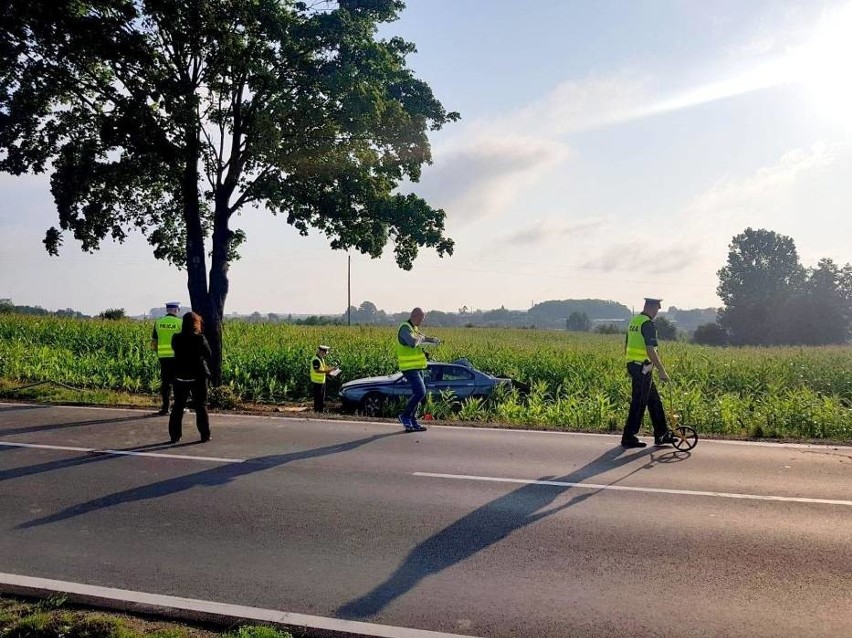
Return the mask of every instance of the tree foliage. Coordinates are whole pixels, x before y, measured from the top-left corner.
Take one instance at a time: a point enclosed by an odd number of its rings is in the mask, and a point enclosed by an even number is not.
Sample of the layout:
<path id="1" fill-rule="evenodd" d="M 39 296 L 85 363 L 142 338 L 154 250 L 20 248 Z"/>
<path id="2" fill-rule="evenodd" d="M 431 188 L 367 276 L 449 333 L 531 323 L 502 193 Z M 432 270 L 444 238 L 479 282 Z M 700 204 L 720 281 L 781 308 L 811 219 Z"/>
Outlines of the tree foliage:
<path id="1" fill-rule="evenodd" d="M 852 266 L 839 267 L 830 259 L 822 259 L 815 268 L 806 269 L 800 263 L 793 239 L 764 229 L 756 230 L 749 228 L 732 239 L 727 265 L 719 271 L 720 284 L 717 290 L 725 305 L 719 314 L 719 323 L 733 344 L 754 344 L 758 345 L 789 344 L 814 345 L 845 342 L 849 339 L 852 316 Z"/>
<path id="2" fill-rule="evenodd" d="M 98 317 L 102 319 L 111 320 L 121 320 L 126 318 L 125 310 L 122 308 L 110 308 L 112 309 L 107 309 L 99 313 Z"/>
<path id="3" fill-rule="evenodd" d="M 791 289 L 797 289 L 805 281 L 805 271 L 799 262 L 799 258 L 793 239 L 768 230 L 747 228 L 744 232 L 734 237 L 729 248 L 728 263 L 718 272 L 719 278 L 718 295 L 726 306 L 735 306 L 744 302 L 770 301 L 787 295 Z"/>
<path id="4" fill-rule="evenodd" d="M 459 117 L 445 110 L 426 83 L 416 78 L 405 63 L 415 46 L 399 38 L 376 39 L 377 25 L 394 20 L 405 5 L 399 0 L 345 0 L 308 4 L 291 0 L 7 0 L 0 8 L 0 170 L 15 174 L 51 171 L 51 186 L 60 222 L 45 234 L 46 250 L 55 255 L 69 232 L 85 251 L 95 251 L 106 238 L 121 242 L 135 229 L 152 245 L 154 255 L 186 270 L 192 308 L 204 316 L 205 329 L 220 363 L 221 323 L 228 290 L 228 270 L 246 237 L 232 222 L 243 207 L 261 207 L 284 218 L 304 236 L 312 228 L 326 235 L 333 249 L 354 249 L 377 258 L 390 241 L 399 267 L 410 269 L 421 247 L 433 247 L 439 255 L 452 254 L 453 242 L 444 236 L 444 213 L 415 195 L 396 191 L 401 181 L 417 182 L 423 164 L 432 161 L 427 133 Z"/>
<path id="5" fill-rule="evenodd" d="M 622 326 L 612 323 L 602 323 L 594 327 L 593 332 L 597 334 L 613 335 L 616 334 L 624 334 L 626 331 L 626 327 Z"/>
<path id="6" fill-rule="evenodd" d="M 661 340 L 677 340 L 677 327 L 674 323 L 664 316 L 657 316 L 654 320 L 654 324 L 656 328 L 658 338 Z"/>
<path id="7" fill-rule="evenodd" d="M 692 342 L 697 344 L 715 346 L 723 346 L 728 344 L 728 337 L 726 331 L 717 323 L 707 323 L 701 325 L 696 328 L 692 336 Z"/>
<path id="8" fill-rule="evenodd" d="M 701 325 L 715 322 L 717 318 L 718 308 L 712 308 L 686 309 L 680 309 L 671 305 L 665 313 L 665 317 L 674 323 L 679 330 L 690 333 L 697 329 Z"/>
<path id="9" fill-rule="evenodd" d="M 22 314 L 46 316 L 51 314 L 49 311 L 39 306 L 15 305 L 10 298 L 0 298 L 0 314 Z"/>
<path id="10" fill-rule="evenodd" d="M 575 311 L 570 314 L 566 320 L 566 329 L 570 331 L 574 331 L 587 332 L 591 330 L 592 326 L 591 318 L 584 312 Z"/>

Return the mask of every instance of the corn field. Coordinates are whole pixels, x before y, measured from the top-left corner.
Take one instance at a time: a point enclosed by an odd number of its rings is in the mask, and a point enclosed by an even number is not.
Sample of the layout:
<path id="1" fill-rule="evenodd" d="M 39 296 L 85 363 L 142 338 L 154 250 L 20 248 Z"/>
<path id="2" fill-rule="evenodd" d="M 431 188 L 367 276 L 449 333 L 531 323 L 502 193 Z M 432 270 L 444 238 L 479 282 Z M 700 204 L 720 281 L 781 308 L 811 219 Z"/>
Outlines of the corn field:
<path id="1" fill-rule="evenodd" d="M 852 439 L 852 347 L 786 348 L 711 348 L 676 342 L 663 342 L 660 351 L 674 383 L 661 388 L 666 409 L 703 433 L 759 437 Z M 479 370 L 525 382 L 532 388 L 524 395 L 515 390 L 461 404 L 449 396 L 430 398 L 425 409 L 436 418 L 594 431 L 616 431 L 622 429 L 631 390 L 622 360 L 623 336 L 514 329 L 426 328 L 427 332 L 442 339 L 443 345 L 432 349 L 434 359 L 448 361 L 464 356 Z M 159 368 L 155 353 L 149 349 L 152 322 L 90 320 L 0 315 L 0 377 L 17 382 L 55 381 L 82 388 L 114 390 L 154 395 L 159 387 Z M 343 375 L 329 382 L 330 399 L 345 380 L 391 373 L 396 369 L 393 347 L 394 327 L 297 326 L 228 322 L 224 328 L 223 382 L 243 401 L 270 403 L 305 400 L 310 394 L 308 363 L 319 342 L 332 346 L 330 360 L 342 367 Z"/>

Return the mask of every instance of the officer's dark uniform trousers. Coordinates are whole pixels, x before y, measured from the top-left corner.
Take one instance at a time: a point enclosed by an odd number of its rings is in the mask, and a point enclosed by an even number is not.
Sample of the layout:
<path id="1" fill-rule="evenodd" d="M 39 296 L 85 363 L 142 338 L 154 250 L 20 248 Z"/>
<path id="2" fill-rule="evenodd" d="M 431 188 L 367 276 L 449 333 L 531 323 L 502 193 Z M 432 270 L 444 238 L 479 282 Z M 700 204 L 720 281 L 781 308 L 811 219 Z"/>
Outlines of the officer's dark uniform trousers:
<path id="1" fill-rule="evenodd" d="M 175 359 L 172 357 L 166 357 L 164 358 L 159 358 L 160 368 L 161 388 L 160 388 L 162 403 L 162 411 L 168 411 L 169 407 L 170 390 L 175 386 Z"/>
<path id="2" fill-rule="evenodd" d="M 326 383 L 312 383 L 313 388 L 314 410 L 316 412 L 323 412 L 324 408 L 324 402 L 326 394 Z"/>
<path id="3" fill-rule="evenodd" d="M 654 437 L 659 440 L 668 430 L 664 409 L 658 392 L 653 380 L 653 375 L 650 371 L 646 374 L 642 373 L 643 363 L 631 362 L 627 365 L 627 370 L 631 377 L 632 390 L 630 407 L 624 432 L 624 439 L 636 438 L 641 426 L 645 410 L 647 407 L 653 425 Z"/>

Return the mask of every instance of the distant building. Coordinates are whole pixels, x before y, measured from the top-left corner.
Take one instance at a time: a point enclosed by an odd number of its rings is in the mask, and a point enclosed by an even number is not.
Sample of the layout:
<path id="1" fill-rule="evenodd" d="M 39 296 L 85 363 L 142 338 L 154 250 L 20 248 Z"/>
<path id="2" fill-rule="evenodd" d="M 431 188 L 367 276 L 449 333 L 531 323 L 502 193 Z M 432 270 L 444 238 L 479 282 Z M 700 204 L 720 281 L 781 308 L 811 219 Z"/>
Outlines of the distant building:
<path id="1" fill-rule="evenodd" d="M 613 318 L 609 319 L 605 318 L 596 318 L 591 320 L 594 325 L 606 325 L 625 326 L 629 323 L 630 319 L 618 318 Z"/>

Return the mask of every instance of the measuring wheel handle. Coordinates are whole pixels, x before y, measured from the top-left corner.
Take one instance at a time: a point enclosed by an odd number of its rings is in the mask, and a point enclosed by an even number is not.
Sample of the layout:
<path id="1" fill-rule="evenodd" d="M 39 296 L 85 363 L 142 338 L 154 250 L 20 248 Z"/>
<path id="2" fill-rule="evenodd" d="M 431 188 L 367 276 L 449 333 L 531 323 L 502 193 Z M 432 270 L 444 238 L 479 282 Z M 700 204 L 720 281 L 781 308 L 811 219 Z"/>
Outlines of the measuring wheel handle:
<path id="1" fill-rule="evenodd" d="M 672 429 L 674 447 L 679 450 L 686 451 L 690 450 L 696 446 L 698 441 L 697 433 L 695 429 L 689 426 L 679 425 Z"/>

